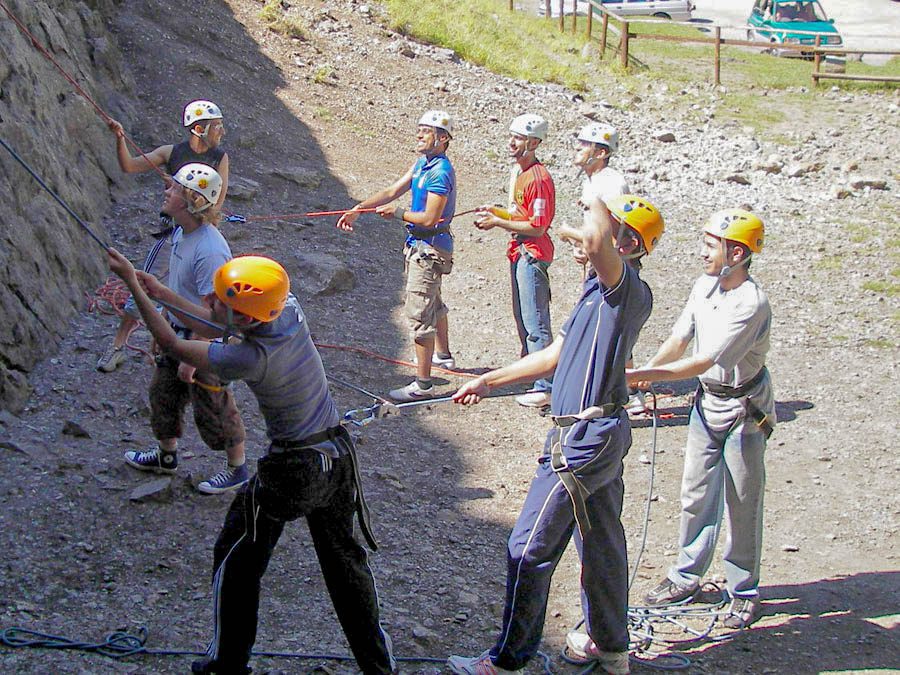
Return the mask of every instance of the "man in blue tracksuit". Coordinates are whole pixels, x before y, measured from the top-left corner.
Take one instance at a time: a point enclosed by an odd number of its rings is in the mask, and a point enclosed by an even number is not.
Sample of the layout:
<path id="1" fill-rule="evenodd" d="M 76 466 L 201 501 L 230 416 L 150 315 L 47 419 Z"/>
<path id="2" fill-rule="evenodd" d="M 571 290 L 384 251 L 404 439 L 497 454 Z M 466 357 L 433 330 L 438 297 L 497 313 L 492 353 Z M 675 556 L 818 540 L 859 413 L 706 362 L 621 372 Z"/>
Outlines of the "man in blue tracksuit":
<path id="1" fill-rule="evenodd" d="M 649 248 L 641 233 L 644 223 L 652 223 L 660 234 L 663 222 L 657 210 L 645 200 L 633 196 L 611 213 L 600 199 L 591 204 L 580 233 L 584 248 L 598 276 L 585 284 L 584 293 L 552 345 L 503 368 L 488 373 L 462 387 L 453 397 L 460 404 L 476 403 L 495 387 L 554 375 L 551 409 L 554 421 L 520 515 L 509 538 L 506 598 L 502 629 L 493 647 L 476 657 L 451 656 L 448 666 L 461 675 L 494 675 L 520 671 L 537 652 L 541 638 L 552 574 L 577 526 L 576 542 L 580 544 L 587 625 L 593 643 L 587 653 L 604 671 L 613 675 L 629 674 L 627 614 L 627 575 L 626 544 L 621 514 L 624 489 L 622 461 L 631 444 L 631 428 L 622 404 L 626 401 L 625 362 L 653 305 L 650 289 L 622 259 L 640 247 Z"/>

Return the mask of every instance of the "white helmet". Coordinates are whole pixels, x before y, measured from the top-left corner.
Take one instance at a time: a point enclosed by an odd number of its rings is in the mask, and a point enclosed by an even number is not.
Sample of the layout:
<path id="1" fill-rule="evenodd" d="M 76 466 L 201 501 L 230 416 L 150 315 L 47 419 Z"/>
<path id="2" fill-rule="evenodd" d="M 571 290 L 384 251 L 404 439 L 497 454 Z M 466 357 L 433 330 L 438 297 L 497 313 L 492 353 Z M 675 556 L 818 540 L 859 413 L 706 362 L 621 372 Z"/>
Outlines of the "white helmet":
<path id="1" fill-rule="evenodd" d="M 419 118 L 418 125 L 428 126 L 446 131 L 452 138 L 453 130 L 453 121 L 451 116 L 447 112 L 440 110 L 428 110 Z"/>
<path id="2" fill-rule="evenodd" d="M 582 128 L 577 135 L 578 140 L 594 143 L 605 146 L 608 148 L 610 154 L 616 152 L 618 147 L 618 134 L 615 128 L 611 125 L 595 122 L 591 122 Z"/>
<path id="3" fill-rule="evenodd" d="M 219 119 L 223 118 L 220 108 L 213 102 L 206 100 L 195 100 L 190 103 L 184 108 L 183 117 L 183 127 L 190 127 L 194 124 L 201 121 Z"/>
<path id="4" fill-rule="evenodd" d="M 548 122 L 542 117 L 535 114 L 522 114 L 513 119 L 510 125 L 509 131 L 518 135 L 540 139 L 541 141 L 545 140 L 548 132 Z"/>
<path id="5" fill-rule="evenodd" d="M 176 182 L 184 187 L 200 194 L 207 200 L 208 204 L 202 208 L 191 211 L 193 213 L 199 213 L 217 202 L 222 186 L 222 179 L 216 170 L 206 164 L 198 163 L 190 163 L 180 168 L 173 177 Z"/>

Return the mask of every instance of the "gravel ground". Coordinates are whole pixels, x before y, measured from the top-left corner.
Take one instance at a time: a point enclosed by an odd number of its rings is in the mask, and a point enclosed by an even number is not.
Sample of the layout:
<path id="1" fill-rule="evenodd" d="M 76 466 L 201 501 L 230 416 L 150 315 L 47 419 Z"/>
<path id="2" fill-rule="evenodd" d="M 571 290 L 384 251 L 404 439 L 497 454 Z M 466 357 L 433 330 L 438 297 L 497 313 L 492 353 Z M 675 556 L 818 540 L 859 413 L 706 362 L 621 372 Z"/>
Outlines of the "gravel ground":
<path id="1" fill-rule="evenodd" d="M 525 110 L 543 113 L 553 133 L 540 154 L 557 180 L 560 224 L 576 217 L 577 176 L 570 167 L 569 135 L 591 115 L 616 124 L 623 138 L 614 164 L 664 212 L 668 230 L 643 273 L 655 292 L 655 309 L 635 351 L 637 361 L 648 358 L 667 334 L 699 270 L 696 232 L 712 210 L 742 204 L 759 212 L 768 224 L 767 248 L 754 264 L 754 275 L 770 295 L 774 313 L 770 362 L 781 421 L 769 445 L 763 584 L 764 618 L 733 640 L 682 646 L 692 673 L 898 672 L 900 661 L 896 421 L 898 399 L 897 204 L 897 93 L 824 92 L 819 120 L 793 119 L 763 139 L 748 128 L 717 121 L 724 98 L 704 85 L 676 92 L 646 75 L 585 94 L 504 79 L 383 30 L 372 6 L 345 0 L 297 0 L 289 11 L 307 26 L 307 38 L 293 41 L 267 31 L 258 18 L 259 3 L 230 0 L 186 16 L 174 0 L 123 1 L 113 27 L 137 80 L 143 117 L 130 129 L 144 148 L 176 138 L 179 107 L 197 95 L 218 101 L 226 112 L 233 177 L 256 182 L 257 197 L 227 203 L 232 212 L 262 215 L 347 207 L 402 173 L 414 161 L 412 131 L 420 111 L 434 106 L 452 111 L 459 125 L 450 153 L 457 167 L 460 210 L 503 197 L 508 167 L 503 159 L 508 119 Z M 0 626 L 20 625 L 92 641 L 113 630 L 147 626 L 152 648 L 202 649 L 211 632 L 209 581 L 212 545 L 230 499 L 198 495 L 191 486 L 217 469 L 221 460 L 188 431 L 177 478 L 154 500 L 133 503 L 128 497 L 148 479 L 123 466 L 122 452 L 149 443 L 146 391 L 150 365 L 137 354 L 112 376 L 92 369 L 113 331 L 113 318 L 85 312 L 71 324 L 70 339 L 32 374 L 35 392 L 25 412 L 0 424 L 0 547 Z M 372 558 L 387 627 L 401 656 L 442 656 L 485 649 L 500 625 L 507 534 L 517 514 L 548 422 L 506 400 L 463 410 L 444 405 L 370 425 L 360 443 L 365 485 L 382 547 Z M 365 216 L 353 235 L 337 232 L 331 220 L 294 218 L 221 228 L 236 252 L 262 251 L 286 261 L 319 342 L 359 347 L 402 359 L 412 355 L 402 316 L 401 231 Z M 636 561 L 644 528 L 651 448 L 657 452 L 647 539 L 632 593 L 636 600 L 663 575 L 674 554 L 689 382 L 665 389 L 658 404 L 668 414 L 655 436 L 648 419 L 637 421 L 633 448 L 626 461 L 625 529 Z M 518 350 L 510 312 L 503 236 L 478 232 L 464 216 L 454 224 L 459 254 L 444 293 L 451 308 L 451 342 L 461 368 L 472 370 L 506 364 Z M 264 581 L 258 649 L 346 653 L 302 522 L 288 527 Z M 0 671 L 22 673 L 185 673 L 188 657 L 144 656 L 114 661 L 96 654 L 0 648 Z M 161 189 L 153 175 L 136 179 L 133 199 L 113 205 L 105 224 L 113 239 L 136 259 L 142 255 Z M 543 645 L 555 672 L 576 672 L 555 657 L 579 617 L 577 559 L 570 549 L 555 576 Z M 349 352 L 322 350 L 328 371 L 382 393 L 409 380 L 409 369 Z M 333 255 L 356 275 L 354 289 L 331 295 L 314 294 L 316 280 L 299 274 L 299 256 Z M 579 290 L 580 272 L 561 243 L 552 272 L 554 325 L 561 325 Z M 261 420 L 246 389 L 238 387 L 253 460 L 265 448 Z M 324 661 L 257 659 L 258 672 L 307 672 Z M 362 397 L 336 390 L 342 409 L 367 404 Z M 789 110 L 792 93 L 756 91 Z M 439 673 L 438 664 L 410 663 L 407 672 Z M 334 674 L 355 671 L 346 663 L 317 666 Z M 718 561 L 708 579 L 722 579 Z M 463 379 L 450 375 L 446 391 Z M 143 331 L 133 341 L 147 347 Z"/>

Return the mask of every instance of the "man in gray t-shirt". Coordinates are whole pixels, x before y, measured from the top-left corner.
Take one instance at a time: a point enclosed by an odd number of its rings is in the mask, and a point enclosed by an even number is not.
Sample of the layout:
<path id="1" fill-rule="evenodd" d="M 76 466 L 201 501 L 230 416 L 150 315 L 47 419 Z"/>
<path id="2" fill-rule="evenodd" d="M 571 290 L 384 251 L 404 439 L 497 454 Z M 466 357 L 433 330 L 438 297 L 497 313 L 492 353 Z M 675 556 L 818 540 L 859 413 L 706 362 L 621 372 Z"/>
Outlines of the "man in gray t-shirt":
<path id="1" fill-rule="evenodd" d="M 354 517 L 371 548 L 375 548 L 362 491 L 352 438 L 342 425 L 326 381 L 324 369 L 300 306 L 290 294 L 287 274 L 277 262 L 260 256 L 239 256 L 221 267 L 214 276 L 214 292 L 204 300 L 205 308 L 180 298 L 150 275 L 139 273 L 116 251 L 110 250 L 110 268 L 126 282 L 151 333 L 165 352 L 201 370 L 210 370 L 224 379 L 243 379 L 257 398 L 271 444 L 258 463 L 258 471 L 234 499 L 214 549 L 214 633 L 205 657 L 191 665 L 194 673 L 245 673 L 256 636 L 261 580 L 286 522 L 305 517 L 335 611 L 359 666 L 365 675 L 387 675 L 396 671 L 390 640 L 380 625 L 378 599 L 366 552 L 354 535 Z M 241 343 L 213 343 L 182 339 L 155 311 L 145 288 L 156 298 L 204 319 L 232 324 L 243 336 Z M 208 326 L 182 314 L 180 318 L 200 334 L 213 335 Z"/>
<path id="2" fill-rule="evenodd" d="M 699 589 L 701 580 L 711 564 L 723 514 L 730 533 L 723 553 L 730 604 L 725 626 L 742 629 L 757 619 L 760 613 L 759 586 L 765 476 L 764 457 L 767 439 L 775 424 L 774 398 L 765 360 L 768 351 L 771 313 L 767 297 L 748 272 L 752 254 L 761 252 L 764 236 L 763 222 L 752 213 L 735 208 L 715 213 L 705 226 L 702 253 L 705 275 L 697 280 L 670 337 L 644 367 L 628 372 L 629 384 L 699 377 L 700 385 L 690 418 L 681 493 L 682 508 L 678 558 L 665 579 L 644 598 L 648 605 L 668 604 L 689 598 Z M 694 344 L 692 356 L 682 357 L 691 340 Z"/>
<path id="3" fill-rule="evenodd" d="M 177 443 L 182 434 L 182 419 L 187 404 L 191 402 L 198 431 L 203 440 L 211 449 L 225 452 L 227 460 L 224 468 L 212 477 L 199 483 L 198 490 L 209 495 L 236 490 L 249 480 L 244 451 L 245 430 L 231 390 L 207 369 L 199 370 L 166 354 L 157 357 L 149 392 L 152 428 L 157 441 L 148 451 L 132 450 L 124 453 L 127 465 L 142 471 L 171 474 L 177 469 Z M 222 179 L 212 167 L 193 162 L 179 169 L 166 189 L 165 212 L 172 217 L 177 226 L 172 236 L 168 283 L 176 294 L 196 304 L 213 290 L 214 272 L 232 257 L 228 243 L 207 216 L 221 189 Z M 186 339 L 193 336 L 180 317 L 172 316 L 172 326 Z"/>

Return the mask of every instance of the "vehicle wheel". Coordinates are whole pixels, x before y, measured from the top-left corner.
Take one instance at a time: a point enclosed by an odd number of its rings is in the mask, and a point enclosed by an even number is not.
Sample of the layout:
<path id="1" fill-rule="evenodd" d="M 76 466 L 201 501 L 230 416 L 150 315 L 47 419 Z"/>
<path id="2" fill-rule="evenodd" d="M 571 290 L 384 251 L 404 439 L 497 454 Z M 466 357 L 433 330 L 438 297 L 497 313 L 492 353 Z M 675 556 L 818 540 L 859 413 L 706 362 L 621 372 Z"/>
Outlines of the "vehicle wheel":
<path id="1" fill-rule="evenodd" d="M 669 20 L 671 19 L 670 15 L 664 12 L 658 12 L 653 14 L 653 17 L 663 19 Z"/>

